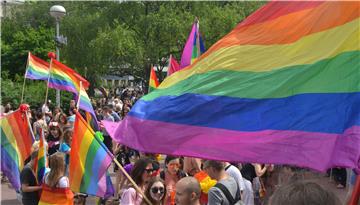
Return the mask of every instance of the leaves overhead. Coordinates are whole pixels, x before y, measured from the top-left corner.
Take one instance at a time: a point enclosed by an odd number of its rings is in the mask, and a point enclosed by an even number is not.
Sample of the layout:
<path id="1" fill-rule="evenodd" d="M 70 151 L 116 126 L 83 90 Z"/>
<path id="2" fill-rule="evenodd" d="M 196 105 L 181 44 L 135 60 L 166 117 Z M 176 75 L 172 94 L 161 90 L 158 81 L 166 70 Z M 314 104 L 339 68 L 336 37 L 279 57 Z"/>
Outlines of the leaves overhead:
<path id="1" fill-rule="evenodd" d="M 55 34 L 55 21 L 49 14 L 50 7 L 56 4 L 64 6 L 68 13 L 62 20 L 60 26 L 60 34 L 66 36 L 68 44 L 61 47 L 60 52 L 60 60 L 84 76 L 95 86 L 100 76 L 107 74 L 132 75 L 139 79 L 146 81 L 148 78 L 151 64 L 158 65 L 160 70 L 167 65 L 167 60 L 170 54 L 180 61 L 182 51 L 192 26 L 195 17 L 199 17 L 200 31 L 203 37 L 206 49 L 208 48 L 234 28 L 243 19 L 264 4 L 264 2 L 211 2 L 179 1 L 109 2 L 95 2 L 75 1 L 53 2 L 36 1 L 14 6 L 7 6 L 7 12 L 3 18 L 1 43 L 2 47 L 2 69 L 9 72 L 9 77 L 14 79 L 16 73 L 22 76 L 25 72 L 26 59 L 28 50 L 42 58 L 47 60 L 47 53 L 55 50 L 54 38 Z"/>

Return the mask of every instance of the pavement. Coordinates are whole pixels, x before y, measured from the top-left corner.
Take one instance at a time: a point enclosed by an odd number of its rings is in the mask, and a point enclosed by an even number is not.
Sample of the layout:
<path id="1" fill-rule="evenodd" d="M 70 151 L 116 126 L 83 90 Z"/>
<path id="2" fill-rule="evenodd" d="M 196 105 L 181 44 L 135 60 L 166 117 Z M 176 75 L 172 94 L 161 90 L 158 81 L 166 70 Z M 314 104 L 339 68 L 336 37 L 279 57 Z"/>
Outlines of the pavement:
<path id="1" fill-rule="evenodd" d="M 343 203 L 345 205 L 346 198 L 349 191 L 349 188 L 341 189 L 337 189 L 334 181 L 327 177 L 323 173 L 319 173 L 310 171 L 305 171 L 302 176 L 304 180 L 310 180 L 317 183 L 321 185 L 327 190 L 329 190 L 335 194 Z M 3 205 L 21 205 L 21 203 L 17 200 L 16 193 L 11 187 L 9 183 L 5 182 L 7 183 L 1 183 L 1 199 L 0 204 Z M 88 196 L 86 205 L 95 205 L 96 203 L 96 198 L 94 197 L 89 197 Z M 115 182 L 115 176 L 112 172 L 111 177 L 113 182 Z"/>

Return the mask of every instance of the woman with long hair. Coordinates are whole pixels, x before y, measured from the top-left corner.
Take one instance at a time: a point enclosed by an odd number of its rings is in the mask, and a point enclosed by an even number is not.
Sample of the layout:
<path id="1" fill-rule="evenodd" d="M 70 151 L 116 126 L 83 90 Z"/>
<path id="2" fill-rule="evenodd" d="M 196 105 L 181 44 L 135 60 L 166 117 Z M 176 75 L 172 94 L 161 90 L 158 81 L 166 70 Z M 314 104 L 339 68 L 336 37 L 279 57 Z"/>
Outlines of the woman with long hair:
<path id="1" fill-rule="evenodd" d="M 153 205 L 164 205 L 164 201 L 166 193 L 166 191 L 165 184 L 163 180 L 158 178 L 152 178 L 149 182 L 145 191 L 145 195 L 150 201 Z M 147 205 L 147 202 L 146 204 L 144 200 L 143 202 L 142 205 Z"/>
<path id="2" fill-rule="evenodd" d="M 58 151 L 60 146 L 60 142 L 62 137 L 62 131 L 60 128 L 58 123 L 56 122 L 52 122 L 49 124 L 50 130 L 50 132 L 48 136 L 47 135 L 47 140 L 49 148 L 48 150 L 48 154 L 51 155 Z"/>
<path id="3" fill-rule="evenodd" d="M 65 172 L 66 176 L 68 176 L 69 160 L 70 156 L 71 146 L 73 131 L 72 129 L 69 129 L 65 130 L 63 135 L 63 139 L 60 145 L 59 150 L 61 152 L 65 154 Z"/>
<path id="4" fill-rule="evenodd" d="M 152 164 L 152 160 L 148 158 L 140 158 L 134 165 L 134 166 L 130 174 L 135 183 L 139 186 L 142 191 L 144 191 L 146 187 L 146 183 L 150 180 L 153 170 Z M 134 187 L 130 184 L 126 190 L 122 193 L 121 201 L 120 204 L 123 205 L 139 205 L 141 204 L 143 200 L 143 196 L 136 191 Z"/>
<path id="5" fill-rule="evenodd" d="M 73 204 L 73 199 L 74 197 L 72 192 L 69 187 L 70 186 L 68 177 L 65 174 L 65 165 L 64 154 L 60 152 L 57 152 L 49 157 L 49 162 L 50 172 L 45 175 L 44 178 L 42 187 L 43 189 L 39 205 L 44 204 L 54 204 L 52 203 L 67 205 Z"/>

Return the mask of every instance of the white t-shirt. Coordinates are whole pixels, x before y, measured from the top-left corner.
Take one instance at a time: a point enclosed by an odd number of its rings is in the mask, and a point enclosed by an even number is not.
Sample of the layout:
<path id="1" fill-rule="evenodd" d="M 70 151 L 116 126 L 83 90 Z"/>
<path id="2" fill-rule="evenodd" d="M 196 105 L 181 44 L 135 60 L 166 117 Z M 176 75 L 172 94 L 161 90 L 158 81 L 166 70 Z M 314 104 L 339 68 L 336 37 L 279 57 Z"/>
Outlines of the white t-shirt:
<path id="1" fill-rule="evenodd" d="M 244 191 L 245 185 L 244 186 L 244 181 L 240 171 L 238 168 L 232 165 L 228 165 L 227 167 L 226 165 L 226 171 L 229 175 L 235 179 L 238 184 L 241 191 Z"/>
<path id="2" fill-rule="evenodd" d="M 69 181 L 68 177 L 64 176 L 60 178 L 56 186 L 58 188 L 68 188 L 69 186 Z M 49 185 L 48 182 L 48 175 L 49 177 L 48 173 L 45 178 L 45 184 Z"/>

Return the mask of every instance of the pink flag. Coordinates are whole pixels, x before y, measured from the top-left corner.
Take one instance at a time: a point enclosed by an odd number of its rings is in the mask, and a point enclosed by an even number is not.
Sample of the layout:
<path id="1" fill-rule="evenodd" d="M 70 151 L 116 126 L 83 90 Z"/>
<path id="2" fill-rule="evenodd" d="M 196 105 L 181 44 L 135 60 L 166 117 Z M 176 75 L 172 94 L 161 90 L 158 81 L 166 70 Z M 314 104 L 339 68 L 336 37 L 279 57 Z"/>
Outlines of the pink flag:
<path id="1" fill-rule="evenodd" d="M 170 55 L 168 68 L 167 75 L 168 76 L 169 76 L 174 73 L 181 69 L 180 66 L 176 60 L 172 55 Z"/>

